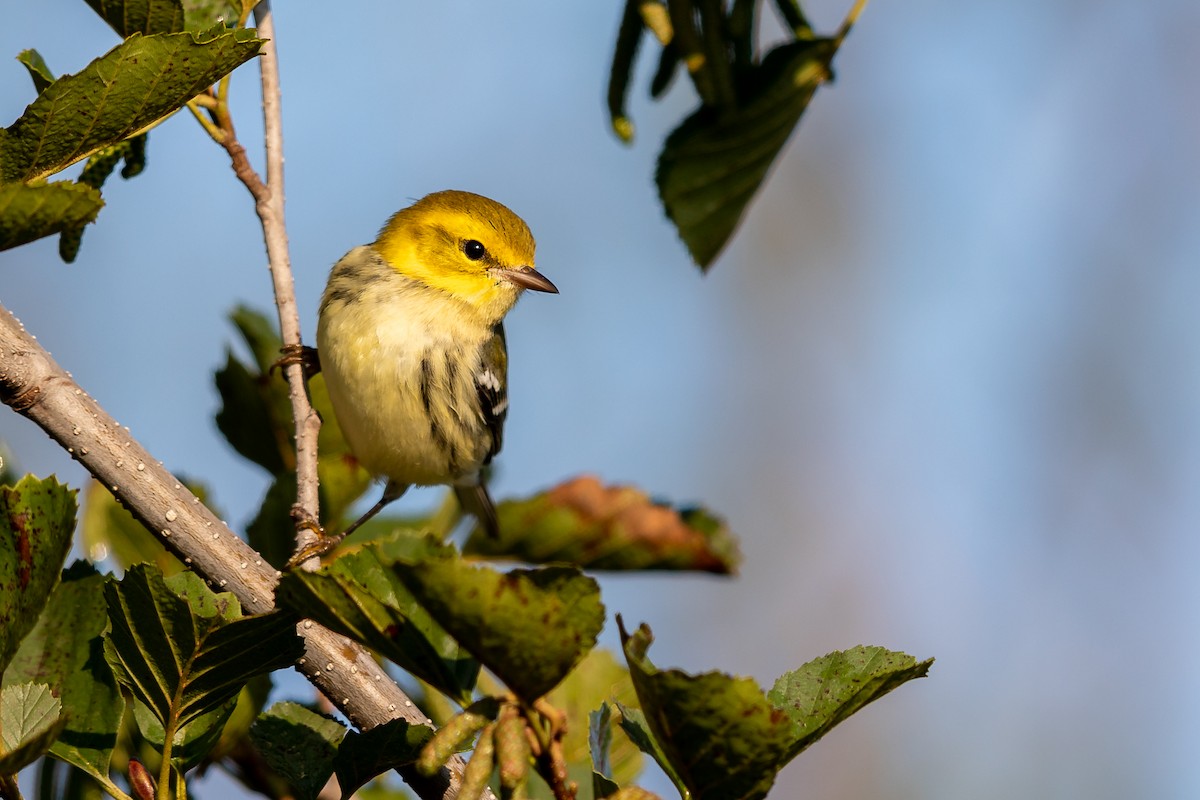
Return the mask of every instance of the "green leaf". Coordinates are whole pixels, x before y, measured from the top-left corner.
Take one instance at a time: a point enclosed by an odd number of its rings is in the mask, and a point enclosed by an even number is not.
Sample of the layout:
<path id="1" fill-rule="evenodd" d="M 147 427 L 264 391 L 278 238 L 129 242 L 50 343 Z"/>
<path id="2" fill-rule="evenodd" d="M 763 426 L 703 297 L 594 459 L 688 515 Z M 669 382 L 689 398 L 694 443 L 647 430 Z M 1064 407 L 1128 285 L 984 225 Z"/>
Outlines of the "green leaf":
<path id="1" fill-rule="evenodd" d="M 107 22 L 123 39 L 135 33 L 144 34 L 174 33 L 184 30 L 184 9 L 178 0 L 86 0 L 89 6 Z"/>
<path id="2" fill-rule="evenodd" d="M 315 800 L 333 772 L 334 759 L 347 732 L 344 724 L 292 702 L 281 702 L 274 705 L 257 719 L 250 731 L 251 741 L 267 763 L 284 778 L 300 800 Z"/>
<path id="3" fill-rule="evenodd" d="M 137 564 L 120 580 L 104 587 L 112 627 L 104 642 L 105 655 L 119 682 L 132 691 L 176 742 L 186 738 L 188 725 L 211 712 L 232 710 L 232 700 L 251 677 L 293 664 L 303 653 L 302 643 L 294 632 L 295 618 L 282 612 L 242 618 L 236 599 L 230 593 L 212 594 L 194 574 L 187 572 L 174 576 L 170 587 L 155 568 Z"/>
<path id="4" fill-rule="evenodd" d="M 462 703 L 468 703 L 480 666 L 414 598 L 407 586 L 382 562 L 374 543 L 370 546 L 343 547 L 338 558 L 314 572 L 294 571 L 284 574 L 277 592 L 277 601 L 300 614 L 360 642 Z M 434 552 L 443 546 L 398 530 L 384 546 L 390 558 Z"/>
<path id="5" fill-rule="evenodd" d="M 62 729 L 66 720 L 61 714 L 62 706 L 49 687 L 43 684 L 25 683 L 4 687 L 0 694 L 0 775 L 12 775 L 44 754 Z"/>
<path id="6" fill-rule="evenodd" d="M 534 570 L 518 569 L 505 573 L 470 564 L 450 552 L 415 558 L 401 553 L 389 544 L 377 545 L 381 561 L 395 572 L 429 613 L 481 662 L 490 668 L 521 698 L 531 703 L 556 686 L 593 646 L 605 620 L 597 583 L 573 567 L 555 566 Z"/>
<path id="7" fill-rule="evenodd" d="M 91 187 L 77 184 L 71 181 L 58 181 L 47 184 L 31 185 L 16 183 L 0 184 L 0 250 L 10 249 L 44 237 L 61 233 L 65 230 L 78 229 L 94 220 L 104 204 L 99 192 Z"/>
<path id="8" fill-rule="evenodd" d="M 239 21 L 240 9 L 240 3 L 227 0 L 183 0 L 183 5 L 185 9 L 186 29 L 196 31 L 206 30 L 218 24 L 228 27 L 235 25 Z"/>
<path id="9" fill-rule="evenodd" d="M 596 648 L 589 653 L 547 697 L 548 702 L 556 708 L 561 709 L 569 720 L 582 720 L 599 708 L 615 701 L 627 704 L 636 703 L 636 697 L 626 665 L 605 648 Z M 608 755 L 609 771 L 604 773 L 619 785 L 634 781 L 641 772 L 643 760 L 640 750 L 621 731 L 609 732 Z M 569 726 L 561 745 L 564 759 L 571 768 L 581 765 L 588 767 L 578 779 L 583 792 L 592 781 L 592 767 L 596 752 L 590 728 L 574 724 Z"/>
<path id="10" fill-rule="evenodd" d="M 172 738 L 171 760 L 179 770 L 185 771 L 201 763 L 212 760 L 219 742 L 236 706 L 236 700 L 229 700 L 201 714 L 184 726 L 176 730 Z M 161 753 L 166 740 L 166 732 L 161 722 L 149 708 L 138 699 L 133 704 L 133 716 L 142 740 Z"/>
<path id="11" fill-rule="evenodd" d="M 652 757 L 680 792 L 682 800 L 691 800 L 691 794 L 686 784 L 677 772 L 675 766 L 663 750 L 651 731 L 644 715 L 640 709 L 629 707 L 617 702 L 617 708 L 621 715 L 620 726 L 632 742 L 643 752 Z"/>
<path id="12" fill-rule="evenodd" d="M 794 738 L 793 727 L 787 715 L 773 706 L 754 681 L 715 672 L 691 675 L 678 670 L 660 671 L 644 656 L 653 638 L 645 624 L 629 636 L 621 625 L 621 637 L 631 675 L 649 729 L 677 779 L 681 780 L 694 800 L 755 800 L 766 796 L 778 771 L 786 762 Z"/>
<path id="13" fill-rule="evenodd" d="M 589 569 L 634 570 L 697 570 L 723 574 L 734 573 L 740 558 L 736 542 L 723 521 L 702 509 L 677 509 L 654 501 L 638 488 L 627 486 L 604 486 L 592 475 L 573 479 L 524 500 L 502 502 L 497 509 L 500 525 L 500 537 L 490 537 L 477 527 L 464 548 L 468 554 L 495 557 L 509 556 L 531 563 L 572 563 Z"/>
<path id="14" fill-rule="evenodd" d="M 426 726 L 414 726 L 401 719 L 394 719 L 363 732 L 349 731 L 341 742 L 334 764 L 343 800 L 349 798 L 373 778 L 387 771 L 415 762 L 421 750 L 433 735 L 433 729 Z"/>
<path id="15" fill-rule="evenodd" d="M 161 544 L 160 540 L 146 529 L 101 483 L 92 480 L 84 487 L 83 506 L 79 528 L 81 543 L 89 559 L 96 561 L 111 559 L 114 564 L 124 569 L 136 564 L 146 562 L 154 564 L 164 575 L 174 575 L 184 570 L 183 564 Z"/>
<path id="16" fill-rule="evenodd" d="M 218 429 L 239 454 L 276 475 L 289 468 L 289 461 L 294 464 L 294 452 L 286 430 L 276 412 L 278 403 L 276 395 L 285 390 L 281 384 L 273 385 L 269 378 L 254 374 L 229 351 L 226 366 L 215 374 L 216 386 L 222 400 L 222 406 L 215 417 Z"/>
<path id="17" fill-rule="evenodd" d="M 590 713 L 588 731 L 593 770 L 592 775 L 593 797 L 598 798 L 606 798 L 615 793 L 620 787 L 613 777 L 613 772 L 609 753 L 612 739 L 611 709 L 608 703 L 602 703 L 599 709 Z"/>
<path id="18" fill-rule="evenodd" d="M 30 475 L 24 477 L 14 486 L 0 486 L 0 675 L 4 672 L 22 640 L 34 627 L 51 593 L 59 581 L 61 568 L 69 550 L 77 506 L 76 492 L 62 485 L 53 476 L 42 481 Z"/>
<path id="19" fill-rule="evenodd" d="M 35 181 L 54 173 L 100 149 L 120 142 L 166 117 L 258 52 L 262 42 L 249 29 L 231 32 L 179 33 L 144 36 L 135 34 L 77 74 L 64 76 L 50 85 L 0 137 L 0 182 Z"/>
<path id="20" fill-rule="evenodd" d="M 772 704 L 786 713 L 796 727 L 795 740 L 789 749 L 789 759 L 797 755 L 850 715 L 908 681 L 926 676 L 934 659 L 918 662 L 912 656 L 874 646 L 859 646 L 849 650 L 830 653 L 780 677 L 767 695 Z"/>
<path id="21" fill-rule="evenodd" d="M 818 86 L 831 77 L 830 65 L 841 39 L 816 38 L 784 44 L 771 51 L 761 63 L 747 70 L 737 88 L 741 104 L 734 110 L 720 110 L 704 105 L 668 136 L 658 161 L 656 181 L 667 216 L 672 220 L 696 264 L 706 270 L 729 241 L 749 204 L 808 105 Z"/>
<path id="22" fill-rule="evenodd" d="M 295 543 L 296 528 L 291 516 L 291 510 L 296 501 L 297 493 L 296 472 L 285 471 L 276 475 L 265 496 L 254 519 L 247 525 L 246 536 L 248 544 L 276 569 L 282 569 L 292 556 Z"/>
<path id="23" fill-rule="evenodd" d="M 35 90 L 39 94 L 45 90 L 55 79 L 53 74 L 39 52 L 33 49 L 27 49 L 18 54 L 17 58 L 18 62 L 25 66 L 34 84 Z"/>
<path id="24" fill-rule="evenodd" d="M 32 681 L 48 684 L 61 700 L 65 709 L 66 727 L 50 749 L 52 754 L 99 779 L 106 779 L 125 705 L 103 653 L 102 633 L 108 623 L 103 588 L 109 577 L 97 574 L 92 565 L 80 561 L 63 572 L 62 581 L 52 594 L 35 627 L 25 639 L 4 676 L 5 684 Z"/>

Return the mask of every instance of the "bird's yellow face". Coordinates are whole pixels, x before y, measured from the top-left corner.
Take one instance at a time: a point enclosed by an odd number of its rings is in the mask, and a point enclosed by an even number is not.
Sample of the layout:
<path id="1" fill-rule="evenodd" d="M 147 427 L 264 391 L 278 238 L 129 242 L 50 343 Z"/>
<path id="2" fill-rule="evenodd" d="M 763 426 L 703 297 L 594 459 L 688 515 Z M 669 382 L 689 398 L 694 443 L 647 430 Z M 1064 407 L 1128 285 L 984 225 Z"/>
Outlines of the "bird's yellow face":
<path id="1" fill-rule="evenodd" d="M 534 269 L 535 242 L 525 222 L 506 207 L 485 197 L 463 191 L 443 191 L 425 197 L 394 215 L 381 231 L 373 246 L 391 266 L 403 275 L 465 301 L 486 317 L 498 320 L 510 309 L 523 289 L 557 293 L 555 286 Z"/>

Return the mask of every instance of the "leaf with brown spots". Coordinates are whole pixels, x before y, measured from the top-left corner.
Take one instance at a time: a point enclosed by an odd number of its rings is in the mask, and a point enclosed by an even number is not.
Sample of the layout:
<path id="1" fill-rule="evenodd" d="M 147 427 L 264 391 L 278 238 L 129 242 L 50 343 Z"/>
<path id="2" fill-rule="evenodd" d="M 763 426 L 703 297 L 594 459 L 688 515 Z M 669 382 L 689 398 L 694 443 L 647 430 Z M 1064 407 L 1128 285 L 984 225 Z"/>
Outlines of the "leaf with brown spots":
<path id="1" fill-rule="evenodd" d="M 532 702 L 556 686 L 593 646 L 605 620 L 597 583 L 574 567 L 556 566 L 533 570 L 514 570 L 507 573 L 469 564 L 453 553 L 412 560 L 382 544 L 377 546 L 381 562 L 389 566 L 430 614 L 466 649 L 498 676 L 523 700 Z"/>
<path id="2" fill-rule="evenodd" d="M 43 480 L 26 475 L 14 486 L 0 486 L 0 674 L 6 668 L 22 640 L 33 628 L 51 593 L 59 581 L 60 572 L 70 547 L 77 505 L 76 492 L 62 485 L 53 477 Z"/>
<path id="3" fill-rule="evenodd" d="M 859 647 L 829 654 L 781 677 L 766 695 L 754 681 L 717 672 L 694 675 L 677 670 L 659 670 L 645 656 L 653 637 L 645 624 L 629 635 L 618 616 L 617 621 L 631 676 L 644 716 L 623 708 L 623 728 L 643 750 L 657 760 L 687 800 L 758 800 L 766 795 L 778 773 L 792 758 L 851 714 L 905 682 L 925 675 L 933 659 L 918 663 L 913 657 L 876 647 Z"/>
<path id="4" fill-rule="evenodd" d="M 735 573 L 740 557 L 736 543 L 723 521 L 701 508 L 678 509 L 652 500 L 645 492 L 633 486 L 604 486 L 593 476 L 580 476 L 527 499 L 499 504 L 500 536 L 493 539 L 477 529 L 466 544 L 466 552 L 473 555 L 508 556 L 532 563 L 568 562 L 590 569 L 611 570 L 694 570 L 725 574 Z"/>

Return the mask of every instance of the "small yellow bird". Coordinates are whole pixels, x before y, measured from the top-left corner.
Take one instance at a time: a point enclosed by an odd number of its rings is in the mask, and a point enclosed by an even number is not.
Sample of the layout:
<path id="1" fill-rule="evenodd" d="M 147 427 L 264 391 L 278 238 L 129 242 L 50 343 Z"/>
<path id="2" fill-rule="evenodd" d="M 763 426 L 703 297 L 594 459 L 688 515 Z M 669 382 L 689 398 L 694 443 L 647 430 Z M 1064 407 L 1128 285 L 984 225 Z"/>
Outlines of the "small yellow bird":
<path id="1" fill-rule="evenodd" d="M 535 241 L 524 221 L 504 205 L 479 195 L 461 191 L 442 191 L 425 197 L 391 217 L 373 244 L 353 249 L 333 266 L 320 306 L 317 339 L 319 360 L 337 420 L 353 455 L 371 474 L 387 479 L 381 500 L 341 535 L 349 534 L 414 485 L 452 485 L 465 509 L 476 515 L 488 533 L 497 535 L 497 515 L 479 473 L 499 450 L 507 407 L 507 356 L 502 321 L 525 289 L 556 294 L 558 289 L 534 268 Z"/>

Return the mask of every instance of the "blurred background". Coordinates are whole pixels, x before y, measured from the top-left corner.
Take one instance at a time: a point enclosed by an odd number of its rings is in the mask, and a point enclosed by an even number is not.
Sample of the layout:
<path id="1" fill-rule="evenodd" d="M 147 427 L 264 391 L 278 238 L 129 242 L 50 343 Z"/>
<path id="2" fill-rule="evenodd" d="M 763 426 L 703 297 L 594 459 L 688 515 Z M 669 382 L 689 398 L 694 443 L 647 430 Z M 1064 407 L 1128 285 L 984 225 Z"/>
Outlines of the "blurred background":
<path id="1" fill-rule="evenodd" d="M 659 105 L 645 97 L 655 58 L 644 53 L 630 110 L 639 132 L 631 149 L 609 134 L 602 99 L 621 4 L 367 3 L 278 5 L 291 251 L 308 343 L 328 267 L 350 247 L 370 240 L 390 212 L 433 190 L 458 187 L 493 196 L 524 216 L 538 237 L 538 267 L 562 289 L 559 296 L 528 296 L 509 320 L 512 406 L 494 494 L 525 495 L 583 471 L 718 510 L 740 537 L 745 560 L 738 579 L 669 575 L 604 577 L 608 610 L 652 625 L 658 665 L 749 674 L 764 684 L 820 654 L 866 642 L 938 659 L 928 679 L 907 685 L 844 724 L 782 772 L 774 798 L 1191 798 L 1200 796 L 1200 693 L 1187 665 L 1198 662 L 1200 490 L 1200 102 L 1200 4 L 1187 0 L 1134 4 L 1113 0 L 872 3 L 836 58 L 837 82 L 820 91 L 730 248 L 702 278 L 661 213 L 651 178 L 660 141 L 696 102 L 684 81 Z M 235 529 L 249 521 L 266 487 L 265 476 L 226 447 L 211 419 L 219 404 L 211 376 L 235 338 L 224 316 L 238 302 L 269 310 L 271 295 L 258 221 L 223 152 L 183 113 L 151 134 L 146 174 L 105 186 L 106 206 L 74 265 L 60 264 L 54 239 L 0 254 L 0 297 L 76 379 L 170 468 L 205 481 Z M 0 55 L 35 46 L 56 73 L 73 72 L 117 43 L 115 35 L 79 0 L 43 0 L 6 7 Z M 19 468 L 83 485 L 84 472 L 29 422 L 3 410 L 0 432 Z M 257 73 L 251 64 L 234 76 L 235 123 L 261 169 Z M 0 120 L 7 126 L 34 96 L 24 69 L 11 60 L 0 74 Z M 850 0 L 805 3 L 820 31 L 835 30 Z M 440 494 L 424 490 L 405 499 L 413 507 L 433 505 Z M 669 793 L 662 777 L 649 775 L 646 786 Z"/>

